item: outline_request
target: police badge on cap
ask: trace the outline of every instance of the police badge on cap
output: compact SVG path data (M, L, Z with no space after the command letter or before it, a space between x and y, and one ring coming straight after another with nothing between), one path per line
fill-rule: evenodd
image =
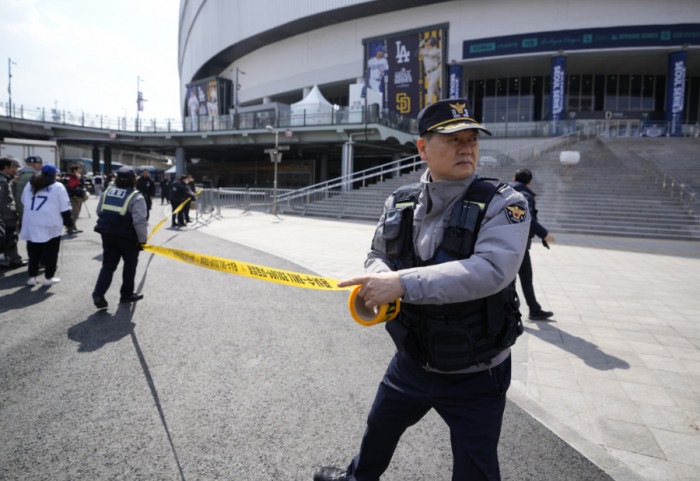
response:
M417 119L420 135L430 132L449 133L470 129L478 129L490 135L493 134L471 117L471 107L469 101L465 98L437 101L425 107L419 114Z

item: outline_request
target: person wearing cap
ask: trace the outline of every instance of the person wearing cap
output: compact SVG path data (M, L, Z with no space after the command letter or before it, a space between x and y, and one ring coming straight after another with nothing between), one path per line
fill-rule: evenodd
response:
M365 265L365 274L339 282L338 287L361 285L359 296L370 310L400 298L399 316L384 324L397 348L378 389L358 453L346 468L322 467L315 474L314 481L377 481L388 466L402 434L433 408L449 426L453 458L453 480L500 479L497 449L511 369L510 348L522 330L514 281L527 244L529 223L525 198L509 186L494 179L478 177L479 131L491 134L473 118L467 99L440 100L425 107L417 118L420 134L416 148L427 165L418 185L403 186L387 199ZM448 477L435 473L436 480Z
M123 260L122 283L120 290L120 302L133 302L142 299L143 295L134 292L135 277L139 253L147 239L147 213L146 202L143 196L136 188L136 174L131 167L122 167L117 170L115 184L107 189L98 202L97 211L98 220L94 230L102 235L103 262L92 296L95 306L99 309L106 309L108 305L105 295L111 284L114 273L121 259Z
M40 172L43 164L43 159L39 156L28 156L25 160L25 166L21 168L17 171L17 178L15 188L15 198L17 201L17 209L20 225L23 217L23 204L21 200L24 189L30 179Z
M5 259L0 261L0 265L11 268L23 266L27 263L20 255L17 249L17 238L18 218L16 202L14 193L15 175L19 166L19 162L15 158L6 157L0 159L0 217L4 223L5 233L4 243L0 247L0 253L4 253Z
M57 264L61 237L64 226L69 228L73 226L70 201L65 186L56 180L57 171L56 167L50 164L42 166L40 172L32 177L22 190L21 201L24 205L20 239L27 241L27 251L29 256L27 285L36 286L40 263L44 263L45 268L43 286L48 286L60 282L60 278L56 277Z

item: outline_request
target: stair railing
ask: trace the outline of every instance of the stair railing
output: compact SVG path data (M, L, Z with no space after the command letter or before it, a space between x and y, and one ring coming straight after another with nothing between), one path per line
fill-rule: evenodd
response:
M410 172L417 171L426 164L417 154L401 159L367 169L355 172L347 176L342 176L279 195L277 199L278 206L291 210L306 212L310 204L317 201L331 198L346 193L346 186L360 185L364 187L373 182L380 182L387 178L395 175L398 176Z
M691 188L664 170L645 152L642 155L643 162L646 169L654 178L654 183L660 185L662 192L666 192L667 187L669 192L669 197L672 199L677 195L679 203L687 209L688 216L691 217L698 211L698 198L696 192Z

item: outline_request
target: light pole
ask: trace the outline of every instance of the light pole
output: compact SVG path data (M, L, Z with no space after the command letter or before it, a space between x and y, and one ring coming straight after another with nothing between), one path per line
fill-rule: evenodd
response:
M275 146L274 150L270 153L271 160L274 164L273 196L273 203L272 214L276 216L277 210L277 179L278 175L277 170L277 165L281 159L281 155L279 152L278 135L278 131L271 126L267 124L266 129L275 135Z
M140 76L137 76L137 100L136 123L136 131L140 131L139 124L139 112L143 110L143 104L146 100L143 97L143 95L140 89L140 83L141 81Z
M264 152L270 154L271 161L274 163L273 197L273 205L272 214L277 215L277 166L281 161L282 155L281 150L288 150L289 146L280 147L278 141L278 131L270 125L266 125L266 130L275 135L275 149L266 149Z
M11 65L17 65L16 62L11 61L11 57L8 57L8 103L9 111L8 116L12 117L12 104L11 81L12 75L11 72Z

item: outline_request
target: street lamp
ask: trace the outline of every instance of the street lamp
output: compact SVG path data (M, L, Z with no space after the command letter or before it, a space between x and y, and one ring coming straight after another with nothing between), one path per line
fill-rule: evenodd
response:
M281 160L281 155L279 152L278 131L270 125L268 125L264 128L275 135L275 146L274 150L267 149L266 152L270 154L271 160L274 165L273 195L273 203L272 214L276 216L277 210L277 179L278 175L277 170L277 165Z
M277 210L277 165L281 162L282 154L280 151L288 150L290 146L279 146L278 138L278 131L270 125L266 125L266 130L275 135L275 149L265 149L264 152L270 154L270 158L274 165L273 195L273 205L272 214L276 216Z

